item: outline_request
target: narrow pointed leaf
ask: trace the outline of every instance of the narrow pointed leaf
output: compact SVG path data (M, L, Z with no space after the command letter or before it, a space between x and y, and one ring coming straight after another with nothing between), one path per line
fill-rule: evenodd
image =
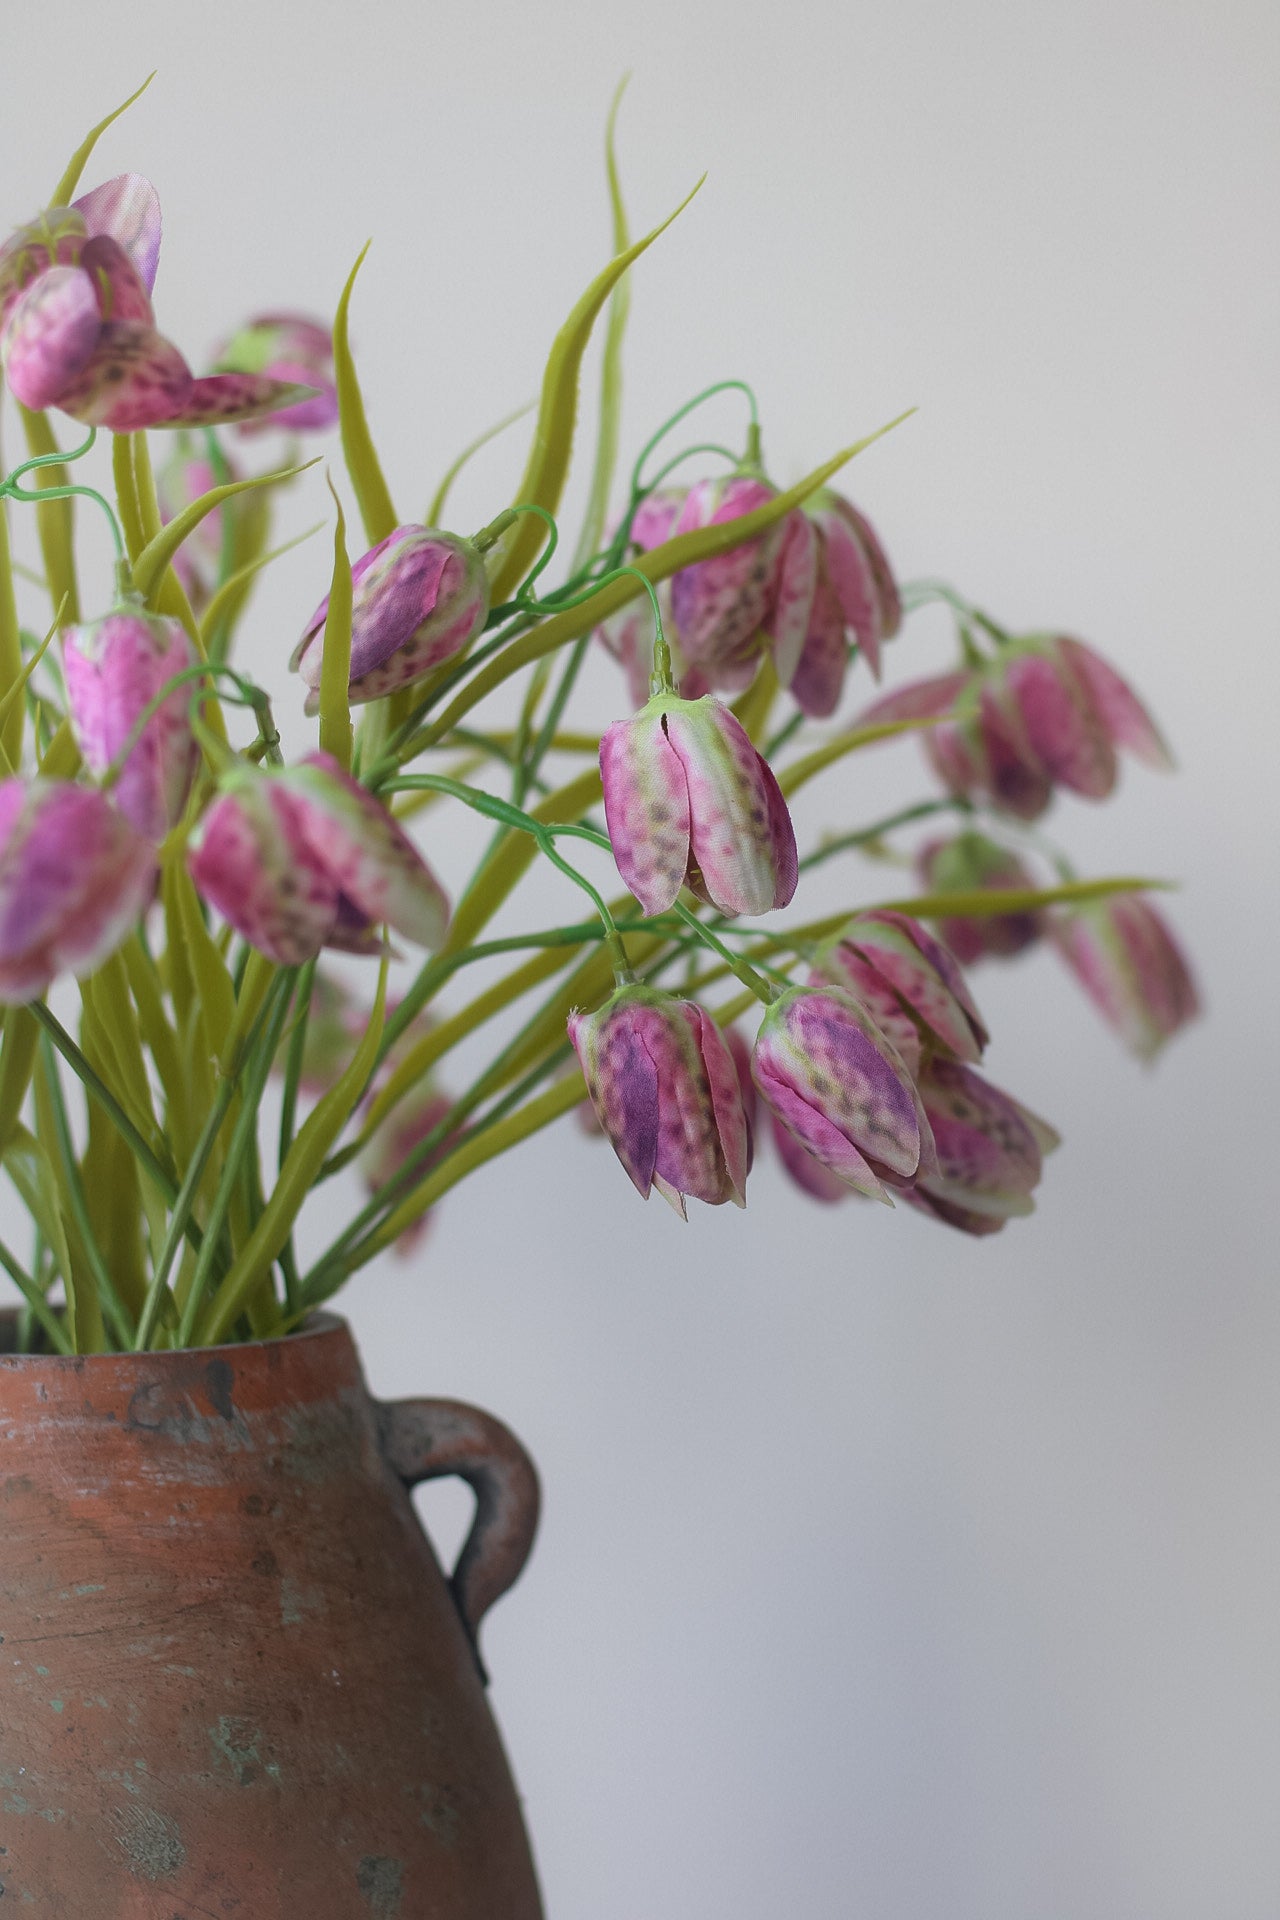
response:
M51 601L57 607L61 602L61 616L68 624L80 624L80 608L73 540L74 528L74 502L70 497L40 502L36 507L37 530ZM29 454L42 457L58 450L58 444L46 414L19 407ZM31 477L37 490L68 485L71 473L65 465L37 468Z
M368 241L358 257L344 287L336 312L333 331L334 374L339 406L340 436L344 457L370 547L375 546L401 524L392 501L371 435L349 341L349 307L355 281L372 242Z
M26 1005L16 1004L4 1008L3 1042L0 1048L0 1156L4 1152L15 1132L33 1072L40 1029Z
M0 695L19 683L23 665L19 622L13 581L6 507L0 502ZM21 761L24 702L18 701L0 724L0 756L8 773L16 773Z
M201 1329L200 1344L213 1344L223 1337L260 1284L265 1280L286 1239L326 1157L362 1097L375 1064L384 1024L389 955L383 954L374 1004L364 1033L349 1066L308 1117L288 1151L275 1188L246 1244L218 1289Z
M349 694L352 643L353 589L352 573L345 540L345 519L340 501L330 479L329 484L337 515L334 537L334 561L323 638L319 694L320 748L333 756L346 772L351 769L353 741Z
M55 187L49 204L56 207L69 206L85 166L102 134L146 91L155 75L154 70L123 103L92 128L71 157L63 174Z
M291 479L317 463L312 461L301 466L214 486L174 518L140 552L133 568L135 586L150 604L155 604L156 589L179 547L201 521L225 500L239 493Z
M516 501L537 504L554 514L559 503L570 460L577 407L580 366L596 318L623 274L682 212L702 186L701 179L669 217L640 240L618 254L585 291L554 340L545 372L532 449ZM522 516L493 578L493 602L503 601L527 571L547 534L544 525L534 516Z
M608 510L609 496L615 471L620 433L622 386L622 348L630 306L630 278L625 273L611 293L601 369L600 402L596 452L584 520L571 570L576 573L599 548ZM607 178L613 226L614 255L624 253L631 242L615 151L615 133L618 110L630 75L622 79L615 93L607 122L605 147Z
M454 481L473 456L508 427L534 410L538 404L536 399L507 414L466 446L445 472L428 509L423 525L432 528L439 528L446 502Z

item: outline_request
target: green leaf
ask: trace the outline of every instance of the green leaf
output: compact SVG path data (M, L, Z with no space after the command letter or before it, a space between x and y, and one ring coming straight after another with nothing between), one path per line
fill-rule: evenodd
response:
M313 460L299 467L277 471L213 487L164 526L139 553L133 567L134 582L140 594L152 605L165 572L181 545L202 520L225 500L252 489L272 485L295 477L317 463Z
M50 206L65 206L69 204L79 183L84 167L90 157L99 138L147 89L155 75L154 69L137 90L93 128L75 151L55 188L50 202Z
M80 613L74 547L74 499L66 497L40 502L36 507L37 530L51 600L68 624L79 624ZM43 457L60 450L46 412L34 412L18 404L30 455ZM36 489L57 488L70 483L70 470L62 464L36 469L33 476Z
M0 502L0 694L19 684L22 671L21 636L11 567L7 514L4 504ZM9 711L0 727L0 756L8 773L16 773L21 763L24 703L20 701Z
M352 637L353 591L352 573L345 540L345 520L341 503L330 479L328 483L337 514L334 538L334 563L323 637L319 696L320 748L336 758L345 771L351 770L353 741L349 694Z
M581 362L597 316L625 272L685 209L704 183L700 180L667 220L616 256L584 292L554 340L545 371L532 449L516 502L536 504L555 514L569 467L575 424ZM526 573L546 536L546 527L534 516L521 516L492 579L492 596L495 604L504 600Z
M229 651L227 640L239 617L253 582L258 573L284 554L308 540L321 530L324 522L318 522L309 529L269 551L256 554L241 565L221 585L208 603L201 622L201 637L206 656L212 659L225 659Z
M323 1096L292 1142L274 1189L251 1235L215 1295L199 1331L198 1344L210 1345L223 1338L263 1280L284 1245L328 1153L363 1096L375 1064L384 1024L388 965L388 954L384 952L380 967L377 990L369 1021L352 1061L330 1091Z
M0 1051L0 1156L4 1152L17 1127L21 1111L32 1077L40 1031L38 1024L25 1005L13 1004L4 1009L3 1041Z
M601 371L600 406L595 459L584 520L570 571L576 574L597 551L601 544L617 457L620 432L622 387L621 354L630 305L630 278L624 274L611 295ZM616 158L615 135L617 115L630 75L618 84L606 124L606 167L613 226L614 254L623 253L631 243Z
M222 955L205 922L196 890L180 854L165 862L164 879L166 914L171 950L176 940L181 949L181 965L189 972L192 995L203 1033L206 1061L220 1058L236 1016L236 998L233 980ZM174 980L174 998L181 1017L180 999L186 995Z
M376 545L400 524L385 481L368 424L349 339L349 307L355 280L373 241L368 241L358 257L344 287L335 315L333 338L335 381L339 406L340 434L344 457L370 547Z
M538 402L531 401L509 413L467 445L446 471L428 509L424 525L431 529L439 528L446 501L454 481L475 453L495 438L508 427L534 410Z

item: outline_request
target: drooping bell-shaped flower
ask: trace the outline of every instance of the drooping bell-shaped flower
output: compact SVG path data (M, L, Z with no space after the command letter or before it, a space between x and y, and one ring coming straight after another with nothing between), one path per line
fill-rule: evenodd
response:
M264 773L245 764L236 767L205 814L188 857L196 887L249 943L281 965L300 965L327 946L358 953L378 952L377 929L385 923L422 948L437 948L447 930L448 908L444 892L412 843L382 804L326 754L316 751L288 769Z
M63 659L68 715L86 767L101 777L124 748L143 711L177 675L198 663L195 648L178 621L147 613L139 604L119 608L93 624L69 628L63 633ZM200 758L189 718L192 684L177 685L145 723L111 790L116 805L137 830L148 839L158 843L182 815Z
M690 702L672 693L659 693L634 718L614 723L602 737L600 756L606 818L620 874L648 914L667 911L685 883L703 900L728 913L762 913L791 902L799 876L796 841L786 804L773 773L733 714L710 696Z
M704 1008L635 982L621 987L594 1014L572 1013L567 1026L596 1114L627 1173L644 1198L655 1187L683 1216L685 1194L715 1205L730 1201L743 1206L748 1165L747 1125L735 1062L717 1025Z
M306 397L297 386L250 373L229 373L196 379L179 350L156 330L151 298L160 244L160 211L154 187L142 176L126 173L79 198L69 207L47 209L0 248L0 358L12 393L28 408L56 407L85 423L125 432L149 427L206 424L245 418Z
M850 631L877 681L881 671L881 646L900 631L902 606L895 578L880 540L865 516L848 500L831 489L822 489L805 503L804 513L815 523L822 537L821 569L832 590L845 628Z
M857 1192L889 1201L888 1187L906 1188L934 1165L931 1134L908 1068L891 1041L855 996L838 986L790 988L767 1010L754 1049L753 1074L764 1103L826 1169Z
M375 699L414 681L459 652L482 629L489 607L488 581L481 554L470 541L451 534L413 525L397 529L352 565L353 607L349 698L354 704ZM315 695L320 685L324 629L329 602L327 594L309 622L290 663Z
M1036 878L1017 854L975 829L927 842L920 851L917 864L923 885L932 893L1025 890L1035 889ZM936 923L941 937L962 965L971 965L984 956L1012 957L1042 937L1047 919L1042 908L1007 913L940 917Z
M860 716L861 725L908 718L937 718L940 722L923 733L924 749L940 778L958 796L986 795L996 806L1022 819L1033 819L1045 810L1055 787L1064 787L1090 799L1103 799L1113 791L1117 776L1116 750L1123 747L1153 767L1168 768L1170 757L1148 713L1126 682L1095 652L1070 637L1050 636L1002 643L995 658L903 688L875 703Z
M1116 894L1069 911L1054 911L1050 923L1051 940L1091 999L1131 1052L1145 1060L1153 1059L1169 1038L1198 1015L1201 1005L1188 963L1166 920L1143 894Z
M328 326L307 315L285 312L255 316L218 350L214 363L219 372L248 373L315 390L309 398L239 426L242 434L260 433L271 426L294 431L315 431L329 428L339 419L334 369L332 332Z
M1055 1130L965 1064L936 1057L919 1078L919 1092L932 1130L937 1156L937 1169L921 1176L905 1198L920 1211L972 1235L986 1235L999 1231L1008 1219L1033 1212L1032 1194L1040 1178L1043 1156L1059 1143Z
M809 984L841 986L855 996L894 1045L911 1075L916 1076L924 1060L937 1055L973 1063L979 1059L989 1037L955 958L916 920L891 910L870 910L854 915L818 953Z
M155 850L99 790L58 781L10 779L0 782L0 1002L15 1003L39 997L62 971L89 974L113 952L149 905L155 876Z
M671 608L675 642L683 661L706 672L712 685L728 689L744 687L754 675L763 643L762 629L774 603L777 565L785 538L783 526L777 525L731 549L678 571L671 579ZM723 478L698 482L687 491L667 536L673 538L698 529L725 524L758 509L775 496L776 490L758 476L739 472Z

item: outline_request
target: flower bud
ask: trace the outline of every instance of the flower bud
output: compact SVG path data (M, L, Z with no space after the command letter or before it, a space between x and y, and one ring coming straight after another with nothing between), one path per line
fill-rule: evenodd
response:
M746 685L754 674L759 651L758 636L770 608L776 568L785 538L783 528L777 524L743 544L678 571L671 579L672 614L680 652L685 662L708 670L716 686ZM699 482L689 490L670 530L670 537L728 522L764 506L776 493L765 481L742 473L720 479Z
M702 899L728 913L762 913L791 902L798 879L798 855L789 813L773 773L731 711L709 696L692 703L674 694L658 694L634 718L614 723L602 738L600 756L606 818L620 874L649 915L669 909L685 883Z
M1187 962L1165 919L1142 893L1113 895L1070 911L1051 915L1051 940L1085 990L1128 1049L1142 1059L1152 1059L1172 1035L1198 1015L1201 1003Z
M0 1002L23 1002L42 995L57 975L67 969L79 975L89 974L119 945L150 903L155 875L154 850L100 791L65 782L11 778L0 783Z
M923 884L931 892L1034 889L1037 881L1018 855L974 829L951 837L930 841L920 851L917 864ZM1047 922L1043 909L1003 914L940 917L937 922L939 934L961 965L971 965L984 956L1012 957L1040 938Z
M387 810L328 755L318 752L277 773L262 773L242 763L228 778L205 815L188 857L196 887L247 941L282 966L301 965L327 946L361 954L379 951L377 928L385 923L421 947L437 948L447 929L447 900L435 877Z
M954 958L917 920L889 910L871 910L855 915L819 953L809 984L841 986L858 1000L895 1047L910 1074L917 1076L922 1060L937 1054L969 1062L978 1061L989 1037Z
M397 529L357 561L352 568L353 598L349 699L354 703L370 701L416 680L464 648L483 627L489 604L488 580L481 555L469 541L447 533L407 525ZM310 621L290 663L316 695L320 685L324 627L329 603L326 595Z
M91 772L101 777L124 747L141 712L170 681L199 660L193 645L178 621L146 613L139 606L120 609L92 624L67 629L63 636L64 675L69 718L84 761ZM200 757L188 718L193 685L185 683L175 688L146 722L111 791L115 803L140 834L157 843L182 815Z
M941 1221L975 1236L998 1232L1009 1218L1028 1214L1035 1208L1031 1195L1040 1178L1043 1155L1057 1145L1059 1137L1053 1129L966 1065L938 1058L931 1062L919 1080L919 1092L932 1130L938 1168L920 1178L906 1197L911 1205Z
M655 1187L683 1217L685 1194L715 1205L730 1201L744 1206L748 1158L747 1124L734 1060L714 1020L702 1007L637 983L620 987L596 1013L572 1012L567 1026L595 1111L623 1166L643 1198Z
M260 315L250 321L220 349L215 362L218 372L237 372L269 377L279 382L316 389L309 398L241 425L240 434L251 434L273 427L297 431L324 430L338 420L338 405L334 375L332 333L327 326L307 316L294 313Z
M826 1169L856 1191L889 1202L888 1185L903 1189L934 1165L931 1135L911 1077L899 1053L858 999L838 986L787 989L766 1012L756 1043L752 1070L757 1087L773 1113Z

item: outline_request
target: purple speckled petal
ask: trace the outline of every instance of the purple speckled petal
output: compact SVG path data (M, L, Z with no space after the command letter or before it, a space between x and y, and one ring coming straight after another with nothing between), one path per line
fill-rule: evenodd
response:
M658 702L650 705L634 718L612 724L601 738L600 758L606 821L619 874L649 915L665 911L672 906L684 882L690 852L690 808L686 775L681 759L669 741Z
M951 713L959 698L971 681L972 675L967 669L957 671L911 683L879 698L857 716L856 724L861 727L903 720L931 718Z
M3 335L3 357L8 383L17 400L34 411L56 404L61 394L87 365L100 336L101 318L92 281L77 266L52 267L35 279L10 307Z
M693 665L710 666L733 654L756 635L768 610L775 566L782 539L782 530L776 525L762 536L677 572L671 580L671 603L674 624L684 658ZM706 526L725 524L761 506L775 496L772 487L743 475L726 480L701 482L689 490L671 531L674 536Z
M738 1206L745 1206L745 1187L751 1160L751 1134L742 1091L739 1063L726 1037L708 1011L696 1003L682 1003L681 1010L695 1035L702 1058L716 1135L731 1189L728 1197Z
M1036 819L1048 806L1052 792L1051 782L1033 754L1029 744L1015 717L989 685L981 688L979 733L983 766L981 782L997 806L1024 820Z
M804 513L797 510L788 515L783 523L783 536L774 579L770 606L762 624L771 641L774 666L779 683L785 688L791 685L805 647L818 578L820 539L817 529Z
M83 218L89 236L107 236L114 240L129 257L148 294L154 289L162 229L158 194L150 181L137 173L124 173L106 182L74 201L72 206Z
M1062 671L1057 660L1039 652L1029 651L1015 655L1006 665L1003 678L1006 695L1013 703L1033 757L1053 784L1065 786L1091 799L1107 798L1115 786L1117 772L1115 756L1109 737L1074 674Z
M854 997L837 987L789 989L767 1010L756 1044L752 1073L765 1100L810 1151L850 1184L869 1192L863 1165L880 1181L910 1181L919 1171L927 1135L914 1085L898 1053Z
M647 1198L652 1186L658 1146L658 1076L656 1066L635 1023L620 1015L612 1002L592 1015L571 1012L568 1024L569 1037L580 1062L594 1110L621 1163L642 1197Z
M803 1146L799 1138L771 1112L770 1125L773 1142L783 1167L793 1182L812 1198L826 1205L847 1199L854 1190Z
M205 814L187 859L191 875L198 890L249 943L280 965L299 965L316 956L334 929L338 911L338 889L327 866L308 843L297 808L278 778L238 775L234 785L217 795Z
M1163 917L1141 894L1117 895L1068 914L1052 916L1051 931L1053 942L1097 1007L1127 1047L1141 1059L1152 1059L1172 1035L1199 1014L1199 997L1186 960Z
M63 634L64 670L69 716L83 758L90 771L101 776L125 744L141 712L174 676L197 663L196 649L177 621L142 614L114 613L90 627L73 627ZM113 801L141 834L158 843L181 816L200 757L188 719L191 685L179 686L148 720L112 791Z
M802 712L812 718L827 719L836 711L842 693L849 658L843 618L833 590L827 577L820 571L815 587L807 634L790 686L790 692Z
M54 404L81 422L124 432L170 423L189 397L193 384L191 372L175 346L152 328L129 322L106 322L100 327L98 341L87 363L58 396Z
M662 544L670 537L682 507L685 496L683 490L659 490L649 494L641 503L632 521L631 534L632 543L642 551L648 551Z
M100 791L61 782L11 780L0 783L0 1001L21 1003L38 995L63 971L90 972L115 949L145 908L151 895L155 870L154 852Z
M338 890L373 924L386 923L420 946L433 950L443 942L448 926L448 898L412 842L386 808L328 754L315 751L274 777L278 784L287 787L307 843L331 875Z
M1062 636L1053 643L1060 657L1065 659L1086 689L1109 737L1115 745L1126 748L1146 764L1158 770L1170 770L1174 764L1169 750L1145 707L1129 685L1106 660L1077 640Z
M314 389L259 375L228 373L200 377L193 381L185 399L172 415L150 424L173 427L224 424L250 419L305 402L313 396Z
M669 741L685 770L689 800L691 859L708 901L728 913L760 913L789 904L798 881L798 860L793 825L774 775L732 712L709 697L694 703L664 701L663 723Z
M870 523L847 499L826 489L811 504L811 511L823 533L826 563L847 625L851 628L876 680L881 676L881 643L893 637L901 627L902 611L897 585L882 546Z
M935 1059L920 1082L920 1091L933 1132L938 1160L938 1175L920 1182L920 1190L941 1200L952 1202L976 1213L1004 1217L1032 1212L1031 1194L1040 1179L1041 1155L1037 1138L1014 1101L966 1065Z
M104 321L130 322L148 327L154 326L154 313L148 291L128 255L114 240L107 236L98 236L87 241L80 255L80 269L90 277L95 289L101 317Z
M954 957L916 919L888 910L872 910L856 915L840 930L838 956L847 947L871 967L909 1019L926 1034L934 1048L969 1063L978 1061L989 1036Z

